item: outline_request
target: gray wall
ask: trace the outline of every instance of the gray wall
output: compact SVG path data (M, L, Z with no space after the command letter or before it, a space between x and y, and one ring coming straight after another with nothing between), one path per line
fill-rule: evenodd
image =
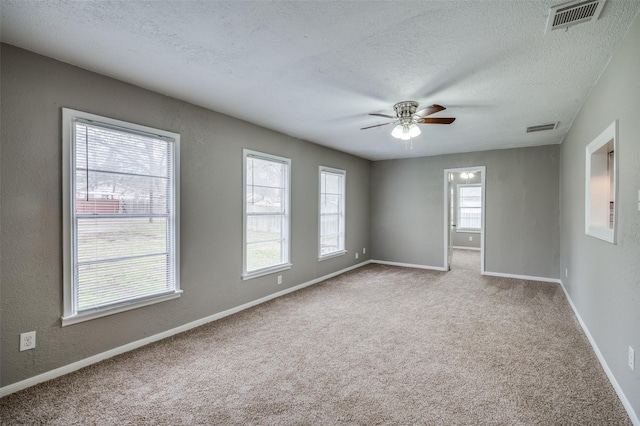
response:
M2 45L1 159L2 203L0 212L2 305L2 387L7 385L248 302L367 260L369 253L362 257L362 247L370 248L370 161L296 139L208 110L6 45ZM182 298L62 328L62 254L61 106L181 133L181 286L184 291ZM242 282L242 148L248 148L292 159L292 269L282 272L284 283L278 287L274 274ZM318 165L345 169L347 173L347 255L318 263ZM37 348L19 353L18 333L37 330ZM361 258L356 261L353 254L360 251Z
M480 243L481 239L481 234L476 232L467 232L457 231L451 235L453 248L457 248L480 249L481 245Z
M640 64L640 17L637 17L619 49L592 90L561 146L561 257L560 268L563 281L578 311L635 412L640 416L640 213L638 209L638 191L640 187ZM585 147L617 118L619 125L617 152L619 164L617 216L618 224L616 245L585 235ZM628 345L636 350L636 367L633 373L627 366Z
M486 166L485 187L485 271L559 279L559 145L528 148L510 149L397 160L376 161L372 167L372 259L436 267L444 267L444 169L477 166Z
M451 236L452 244L455 247L460 247L480 249L481 245L481 234L476 232L465 232L457 230L459 226L457 222L458 196L458 185L467 183L472 184L477 184L481 183L481 172L474 173L474 177L469 179L464 179L460 177L461 172L459 173L452 173L453 177L450 184L454 189L453 206L454 216L453 220L457 227L456 230Z

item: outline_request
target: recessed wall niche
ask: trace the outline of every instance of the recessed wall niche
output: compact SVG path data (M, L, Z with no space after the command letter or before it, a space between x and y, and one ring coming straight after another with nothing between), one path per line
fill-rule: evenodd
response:
M610 125L586 147L585 230L586 234L613 244L616 244L617 172L617 132L618 124L617 120Z

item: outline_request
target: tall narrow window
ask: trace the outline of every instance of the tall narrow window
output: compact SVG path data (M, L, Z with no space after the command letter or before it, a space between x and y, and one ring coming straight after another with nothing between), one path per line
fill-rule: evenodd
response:
M320 197L319 202L320 206L319 211L320 220L319 229L319 255L320 259L336 255L345 253L345 185L346 171L335 169L320 166Z
M285 158L270 155L244 149L244 244L243 257L244 263L243 278L247 279L290 268L290 244L289 233L290 225L289 204L290 160Z
M482 227L482 185L464 184L460 184L458 187L458 211L457 230L463 230L480 231Z
M172 133L72 110L64 108L63 112L64 186L65 288L63 325L70 324L169 299L179 296L178 245L178 165L179 135Z

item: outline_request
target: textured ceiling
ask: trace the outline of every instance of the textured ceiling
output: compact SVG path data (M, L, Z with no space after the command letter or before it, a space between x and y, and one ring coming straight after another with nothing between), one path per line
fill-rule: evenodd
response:
M589 92L640 9L640 0L607 0L598 21L544 34L549 8L564 0L498 1L168 1L65 1L1 0L1 41L291 135L373 160L560 143ZM457 117L452 125L423 125L410 150L390 135L392 125L363 131L358 128L385 122L384 118L367 116L371 112L393 114L393 103L412 99L425 106L437 103L449 108L433 116ZM526 126L559 121L557 130L526 134Z

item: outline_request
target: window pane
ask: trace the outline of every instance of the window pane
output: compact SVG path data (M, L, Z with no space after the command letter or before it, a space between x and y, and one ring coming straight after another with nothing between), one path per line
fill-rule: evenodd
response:
M76 158L76 167L93 170L98 170L119 173L159 176L168 177L168 159L171 147L170 142L150 137L108 128L96 127L81 123L77 123L76 128L76 152L81 153Z
M459 194L460 202L460 207L481 207L481 187L459 187L460 195Z
M321 245L320 254L323 255L329 254L340 250L339 241L339 235L334 235L332 236L326 236L321 238Z
M321 217L321 236L340 234L340 215L326 215Z
M97 172L89 172L87 177L87 172L83 170L76 170L76 212L82 214L93 214L97 213L108 214L168 214L169 179L161 178L142 176L120 175Z
M265 216L247 216L247 242L267 241L274 240L281 240L283 237L284 218L279 215L269 215Z
M269 188L265 187L247 186L247 204L246 208L248 213L283 213L285 205L285 190L280 188Z
M340 194L342 190L342 176L330 173L324 173L325 177L325 187L323 192L334 194Z
M340 205L342 197L341 195L335 195L325 194L321 196L321 210L323 214L332 213L338 213L342 210Z
M103 218L98 217L94 218L78 218L77 233L77 258L79 263L101 261L109 259L138 256L148 254L166 253L168 247L167 240L167 218Z
M460 208L459 219L459 228L474 229L481 229L481 208Z
M83 265L78 266L77 271L78 282L77 293L77 310L81 311L97 307L167 292L173 290L167 283L168 260L166 255L118 261L114 262Z
M284 263L283 254L283 246L284 242L278 241L273 241L271 242L250 243L246 245L247 255L247 271L252 271Z
M280 162L271 161L263 159L248 157L247 160L247 185L251 185L273 187L284 188L285 172L285 164Z

